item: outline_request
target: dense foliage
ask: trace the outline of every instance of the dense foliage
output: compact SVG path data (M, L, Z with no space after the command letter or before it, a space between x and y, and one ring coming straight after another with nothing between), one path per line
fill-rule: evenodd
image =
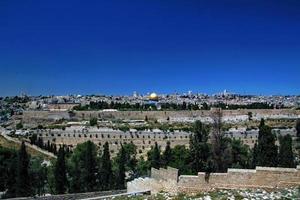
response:
M295 167L294 156L292 146L292 137L289 135L284 135L286 136L279 137L280 146L279 149L278 161L278 165L281 167L285 167L289 168Z
M259 128L258 142L257 149L257 165L262 166L272 167L276 167L278 163L278 148L275 143L276 141L276 137L272 132L270 127L266 125L265 124L263 119L262 118Z
M32 158L29 156L26 150L25 143L23 142L20 147L19 151L8 149L0 146L0 191L6 191L3 197L6 198L18 197L29 196L36 194L40 195L45 193L45 188L47 176L47 167L43 164L41 159L36 157Z
M253 103L246 105L230 105L223 103L219 103L211 105L209 105L205 102L200 104L193 103L188 103L184 102L180 103L159 103L159 107L156 103L141 104L139 103L131 104L128 102L121 103L112 101L109 103L105 101L96 101L98 102L91 101L90 104L86 105L79 105L74 107L73 109L76 110L80 111L93 110L112 109L123 110L158 110L158 106L161 110L210 110L212 107L217 108L228 109L232 110L241 109L273 109L274 105L266 103L261 103L259 102Z
M199 121L196 121L193 126L193 133L190 138L190 148L180 145L174 146L168 141L165 149L161 150L161 147L156 143L147 154L147 158L142 156L137 158L137 149L135 145L131 143L121 145L119 152L112 158L107 141L101 149L90 141L79 144L71 151L65 146L60 146L57 155L57 159L53 160L51 165L47 165L39 158L28 156L24 141L18 151L12 150L0 146L0 190L5 192L4 197L14 197L40 195L47 193L57 194L87 192L106 190L124 189L127 181L131 180L137 177L145 176L149 175L151 167L157 168L170 166L179 169L179 174L196 174L200 171L205 171L208 175L212 172L222 172L226 171L228 167L241 168L253 168L257 165L266 166L294 167L295 165L292 147L292 138L288 135L279 138L280 144L279 148L275 145L276 137L272 133L270 128L262 120L259 127L259 134L258 141L252 150L240 140L231 139L223 137L221 120L218 115L215 119L212 127L203 124ZM35 136L31 136L31 143L44 147L49 145L44 143ZM209 132L213 133L210 138Z

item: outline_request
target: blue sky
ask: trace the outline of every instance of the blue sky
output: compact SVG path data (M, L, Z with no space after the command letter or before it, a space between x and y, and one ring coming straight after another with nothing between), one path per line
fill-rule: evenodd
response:
M211 94L225 89L244 94L300 94L300 1L296 0L222 0L187 0L131 0L91 1L73 0L68 1L56 0L46 1L0 0L0 96L15 95L24 92L31 95L48 94L131 94L134 90L143 93L154 91L161 93L185 92L189 90Z

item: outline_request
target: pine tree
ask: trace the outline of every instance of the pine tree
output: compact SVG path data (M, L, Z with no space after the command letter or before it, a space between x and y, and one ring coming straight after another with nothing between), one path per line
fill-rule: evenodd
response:
M280 167L293 168L295 167L294 161L294 157L292 147L292 138L290 135L286 135L284 136L279 138L280 145L279 150L278 160L278 164Z
M124 189L125 187L125 173L126 169L125 168L126 158L126 154L123 146L121 146L121 148L118 154L117 161L118 168L117 173L117 175L116 179L117 177L116 183L117 189Z
M274 135L273 135L270 127L264 124L264 120L262 119L259 127L258 146L257 163L259 166L276 167L277 165L277 161L278 149L276 145L275 144L276 139Z
M167 167L170 163L172 160L172 150L170 146L170 141L167 141L166 147L164 153L163 151L162 160L162 165L165 167Z
M191 163L192 171L196 173L200 171L201 171L205 170L208 159L210 155L210 150L209 146L207 142L208 138L208 132L200 121L196 121L193 128L193 132L194 132L190 137L190 145Z
M17 169L16 188L16 196L21 197L26 197L31 195L32 193L31 182L29 172L29 161L30 159L28 153L27 155L26 147L24 141L23 141L21 145L20 149L18 153L17 164Z
M101 159L100 177L100 186L102 190L109 190L112 184L112 166L110 158L109 147L109 146L108 142L106 142L103 147L104 147L103 153Z
M67 188L67 182L66 169L65 156L64 147L60 147L58 153L57 161L55 165L54 171L55 181L55 190L57 194L63 194L66 192Z

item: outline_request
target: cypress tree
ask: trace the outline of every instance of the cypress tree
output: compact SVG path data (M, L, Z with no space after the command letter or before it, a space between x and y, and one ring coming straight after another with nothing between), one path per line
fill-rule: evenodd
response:
M97 164L96 157L96 148L94 143L90 141L87 141L86 144L86 149L85 156L83 177L84 181L84 185L86 186L86 191L88 192L93 191L97 188L95 188L96 184L96 162Z
M296 123L296 128L297 134L296 134L298 139L299 137L300 139L300 119L298 119Z
M251 167L254 168L255 168L257 164L258 150L257 143L255 143L252 151L252 156Z
M63 146L59 148L58 154L57 161L55 165L54 171L55 179L55 190L57 194L63 194L66 192L67 188L67 181L66 170L65 155L64 148Z
M75 160L73 157L73 161L71 158L72 166L70 170L70 192L75 193L82 192L81 187L81 170L79 166L79 163L76 158Z
M57 147L55 143L53 145L53 154L55 154L56 156L57 152Z
M124 189L125 187L125 174L126 168L125 170L126 157L126 153L123 146L121 146L121 148L118 154L119 154L117 160L118 169L117 172L117 179L116 183L117 189Z
M6 184L7 188L7 191L5 195L4 194L4 198L9 198L16 197L16 189L17 191L16 181L17 171L15 167L17 164L17 158L14 158L10 164L9 163L8 170L8 179Z
M231 165L231 151L230 140L224 136L223 125L222 119L223 117L222 109L218 108L216 108L211 114L212 124L212 128L211 141L212 147L211 149L213 161L214 162L213 166L214 166L216 171L219 172L226 172L228 167Z
M3 191L7 190L7 192L1 197L4 198L11 198L16 196L16 180L17 152L14 150L2 147L0 146L0 190Z
M27 154L26 147L24 141L23 141L21 145L20 149L18 153L17 164L17 169L16 188L16 196L21 197L26 197L31 195L32 193L31 182L29 172L29 155Z
M259 127L258 146L257 164L260 166L275 167L277 166L277 161L278 149L276 145L275 144L276 139L274 135L273 135L270 127L264 124L264 120L262 119Z
M111 182L112 176L112 166L110 158L109 147L109 146L108 142L106 142L103 147L104 147L103 153L101 159L100 177L100 186L102 190L109 190L112 184L112 180Z
M166 147L164 153L163 151L162 160L162 165L165 167L169 165L172 160L172 150L170 146L170 141L167 141Z
M150 159L150 167L152 167L158 169L160 168L161 164L161 157L160 153L161 153L159 148L157 142L155 142L155 145L150 154L150 158L147 159Z
M264 118L261 118L260 125L259 123L259 128L265 126L265 122Z
M50 152L51 152L51 149L50 140L47 141L47 146L46 150Z
M289 134L279 138L280 145L279 150L278 160L278 164L280 167L293 168L295 167L294 161L294 157L292 147L292 138Z
M190 137L190 145L191 163L192 171L196 173L200 171L201 171L205 170L208 159L210 155L210 149L208 143L207 145L208 136L208 132L200 121L196 121L193 128L193 132L194 132Z

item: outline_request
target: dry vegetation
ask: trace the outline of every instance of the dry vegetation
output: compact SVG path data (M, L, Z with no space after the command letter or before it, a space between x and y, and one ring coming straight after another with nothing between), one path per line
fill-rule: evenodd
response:
M2 136L0 134L0 146L7 148L18 150L20 148L21 144L11 141L10 141L6 139ZM52 159L48 156L32 148L27 146L26 149L30 155L36 157L40 157L46 160L50 160Z

